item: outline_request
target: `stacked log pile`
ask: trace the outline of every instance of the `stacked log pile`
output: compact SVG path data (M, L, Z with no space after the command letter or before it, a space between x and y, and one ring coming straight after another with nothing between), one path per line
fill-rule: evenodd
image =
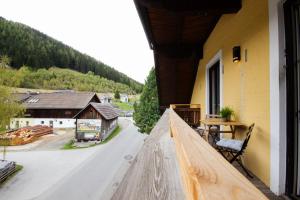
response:
M8 161L4 160L0 160L0 183L4 182L7 178L10 175L15 172L16 168L16 166L15 162Z
M28 127L21 128L17 130L8 132L0 136L0 144L5 145L13 146L14 145L22 145L30 143L36 140L40 137L44 135L51 134L53 133L53 129L47 126L37 125L36 126Z

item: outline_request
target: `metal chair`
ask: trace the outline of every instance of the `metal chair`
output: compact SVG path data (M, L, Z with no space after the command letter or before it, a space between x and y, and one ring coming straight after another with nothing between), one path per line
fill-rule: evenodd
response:
M210 126L208 132L211 133L207 135L207 141L213 146L217 145L216 144L220 139L220 132L219 134L220 127L218 126ZM206 120L217 121L215 120L220 120L222 117L220 115L212 114L207 114L206 116Z
M201 137L208 141L210 143L215 143L215 138L217 138L217 136L213 136L212 138L212 136L205 133L206 131L210 131L214 133L212 134L217 134L217 132L219 129L219 127L215 126L209 127L209 130L208 130L204 127L203 127L200 126L195 129ZM205 119L208 120L215 120L221 118L221 116L220 115L210 114L206 114Z
M222 139L217 142L216 145L217 150L221 153L221 155L231 163L232 163L235 161L239 164L249 177L253 178L253 177L250 173L244 166L242 163L241 157L245 151L248 143L250 139L251 135L252 132L255 124L253 123L251 126L250 125L246 134L246 138L244 140L226 139ZM231 156L231 158L225 155L226 154Z

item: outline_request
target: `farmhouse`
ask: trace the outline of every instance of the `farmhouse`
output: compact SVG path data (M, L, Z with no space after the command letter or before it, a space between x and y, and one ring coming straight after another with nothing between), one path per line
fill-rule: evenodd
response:
M15 118L11 119L10 126L11 129L20 128L20 127L38 125L46 125L55 128L75 128L75 121L73 118L76 114L84 108L91 102L95 102L100 103L98 96L94 93L74 92L57 92L53 93L47 93L15 94L15 98L27 109L23 118Z
M76 139L80 141L81 140L95 139L99 140L103 140L108 137L117 126L118 119L118 115L115 110L110 104L100 103L94 103L92 102L77 114L74 118L76 118Z
M100 99L101 103L111 103L112 99L113 98L107 95L103 95L105 96L100 96Z

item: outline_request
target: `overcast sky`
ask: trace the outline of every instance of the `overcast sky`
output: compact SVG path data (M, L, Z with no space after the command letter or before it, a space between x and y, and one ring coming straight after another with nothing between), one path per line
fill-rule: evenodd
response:
M154 65L153 54L148 45L141 23L134 5L133 0L0 0L0 16L10 20L23 23L32 27L60 41L109 65L135 79L143 83L151 67Z

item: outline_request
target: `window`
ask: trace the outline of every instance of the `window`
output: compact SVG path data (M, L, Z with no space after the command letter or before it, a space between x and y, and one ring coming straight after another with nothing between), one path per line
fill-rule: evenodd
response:
M41 124L44 124L44 121L41 121Z
M31 99L27 102L30 103L36 103L40 100L38 99L33 99L35 98Z
M64 123L61 121L58 123L61 125Z
M29 121L26 121L26 126L29 126Z

